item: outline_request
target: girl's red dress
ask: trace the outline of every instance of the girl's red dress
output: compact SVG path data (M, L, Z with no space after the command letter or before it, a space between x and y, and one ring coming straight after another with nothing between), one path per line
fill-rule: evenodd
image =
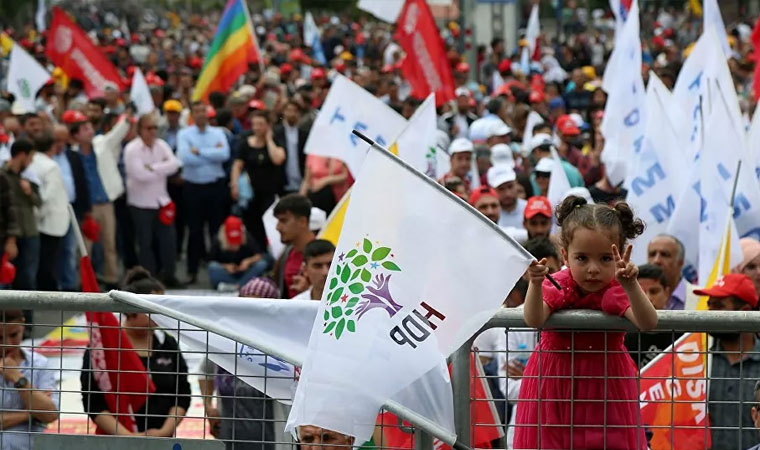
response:
M639 412L637 370L624 345L624 332L567 332L543 331L537 348L530 358L523 376L517 409L514 449L569 450L595 449L644 450L647 446ZM616 279L601 291L583 295L568 268L553 275L563 289L559 291L546 279L543 284L544 300L554 312L565 309L584 309L599 310L621 317L630 306L629 299Z

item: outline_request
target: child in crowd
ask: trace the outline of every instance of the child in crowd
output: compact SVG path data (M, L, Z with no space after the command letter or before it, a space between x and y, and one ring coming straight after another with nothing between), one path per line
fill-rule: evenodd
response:
M636 367L624 345L624 333L569 332L543 331L537 350L530 357L523 377L517 410L514 448L523 449L647 449L647 442L640 424ZM570 196L563 201L556 211L557 224L561 227L561 254L567 268L553 275L563 289L559 290L543 278L548 272L545 259L534 263L529 267L530 282L524 307L525 322L532 327L541 327L553 312L565 309L592 309L627 318L642 330L650 330L657 325L657 312L637 281L638 269L630 260L631 246L625 247L626 241L642 234L644 226L625 202L618 202L613 206L588 204L584 198Z

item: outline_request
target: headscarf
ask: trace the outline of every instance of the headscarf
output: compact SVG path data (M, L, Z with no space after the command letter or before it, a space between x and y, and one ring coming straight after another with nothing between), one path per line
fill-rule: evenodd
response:
M740 245L742 250L743 258L740 264L736 266L732 271L736 273L741 273L744 269L749 263L760 255L760 242L755 239L751 238L742 238L740 241Z
M279 289L271 279L263 277L258 277L252 279L240 288L239 293L239 297L271 298L280 298L280 293Z

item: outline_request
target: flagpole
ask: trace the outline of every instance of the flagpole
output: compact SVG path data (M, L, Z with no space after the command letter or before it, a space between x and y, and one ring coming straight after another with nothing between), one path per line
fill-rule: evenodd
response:
M221 326L217 323L198 318L192 316L144 299L134 293L113 290L108 293L112 299L138 307L147 311L164 315L251 347L299 367L303 365L303 361L296 355L285 349L273 347L263 340L258 340ZM434 436L458 450L473 450L457 440L457 436L434 422L393 400L388 400L383 405L384 409L411 423L416 427Z
M462 206L468 212L474 216L496 232L502 237L527 259L535 261L537 259L495 223L483 215L462 199L451 192L437 182L413 168L411 165L394 155L388 150L378 144L371 139L360 132L354 129L352 133L363 140L376 150L385 156L392 159L395 163L399 164L411 172L423 181ZM561 291L561 287L551 275L547 273L546 277L557 289Z

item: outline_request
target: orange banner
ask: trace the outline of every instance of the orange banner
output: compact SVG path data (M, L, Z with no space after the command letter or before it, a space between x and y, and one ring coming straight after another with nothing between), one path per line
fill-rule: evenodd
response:
M690 450L698 448L711 448L710 433L703 432L709 425L706 400L706 335L699 333L686 333L641 371L641 383L640 404L643 422L654 433L650 443L651 450Z

